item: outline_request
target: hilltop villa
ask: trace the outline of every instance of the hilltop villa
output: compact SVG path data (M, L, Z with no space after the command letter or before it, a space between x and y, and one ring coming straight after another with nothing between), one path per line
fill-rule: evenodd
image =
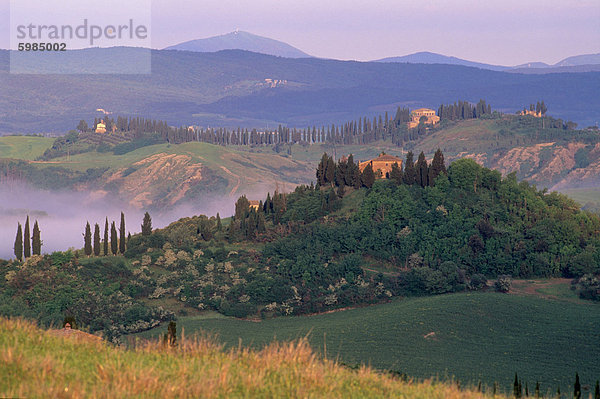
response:
M259 200L249 200L249 208L254 210L257 211L259 210L260 202Z
M414 128L419 124L421 117L425 117L424 123L434 125L440 122L440 117L436 115L435 111L431 109L425 108L419 108L411 112L411 121L407 123L409 128Z
M98 133L106 133L106 126L103 120L102 120L97 124L95 132Z
M541 117L541 112L537 112L533 110L526 110L526 109L519 112L518 111L518 115L522 115L522 116L526 115L530 115L538 118Z
M396 162L400 168L402 165L403 160L395 156L389 155L382 152L377 158L359 163L359 168L361 172L370 164L375 174L376 178L389 178L389 175L392 169L392 165Z

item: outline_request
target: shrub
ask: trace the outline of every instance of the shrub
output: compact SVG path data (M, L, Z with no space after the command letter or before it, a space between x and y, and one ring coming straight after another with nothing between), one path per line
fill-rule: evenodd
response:
M500 275L495 283L495 288L497 292L508 293L510 290L512 282L511 276L507 275Z
M470 290L479 290L483 288L487 287L487 278L482 274L475 274L471 276L468 286Z

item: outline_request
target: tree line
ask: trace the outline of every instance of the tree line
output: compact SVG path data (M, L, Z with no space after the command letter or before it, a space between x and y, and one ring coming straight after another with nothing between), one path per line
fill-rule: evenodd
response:
M361 173L359 163L355 162L352 153L347 158L343 157L336 164L332 157L324 153L317 168L316 174L318 186L324 187L328 185L342 188L346 186L357 188L363 187L370 188L373 186L375 179L383 177L380 170L374 171L370 164L365 167ZM429 165L423 152L420 153L416 162L414 160L414 155L411 150L407 153L405 162L401 165L394 163L391 168L388 178L398 184L403 184L412 185L416 184L422 187L433 186L437 177L442 173L446 173L445 160L442 152L439 148L435 153L433 159Z
M34 255L41 255L41 248L42 244L41 235L37 219L34 223L33 232L34 233L30 234L30 227L29 216L27 216L24 229L24 231L20 222L18 224L14 247L14 254L17 260L21 261Z
M100 228L99 223L95 223L93 237L92 235L90 223L86 222L85 230L83 234L84 240L84 252L86 256L100 256L101 252L105 256L111 255L124 254L126 250L126 245L127 239L125 233L125 217L123 212L121 212L120 226L118 232L116 226L115 221L112 221L109 228L109 222L107 217L105 221L103 237L101 241Z
M407 126L407 122L411 121L411 110L405 107L398 107L393 117L387 113L371 118L366 116L345 123L299 128L280 125L274 130L258 130L238 127L237 129L219 128L173 127L168 125L166 121L160 121L142 118L129 118L118 116L116 120L107 116L103 119L107 130L122 133L130 133L136 138L151 134L158 134L164 141L175 144L194 141L226 146L231 145L253 146L260 145L276 145L301 143L310 144L367 144L381 140L389 140L399 146L416 139L427 132L427 128L423 122L411 130ZM441 120L452 120L478 118L492 113L491 106L481 99L475 106L464 100L450 105L441 105L438 110ZM80 121L77 128L80 132L94 131L100 121L97 117L91 130L85 120Z

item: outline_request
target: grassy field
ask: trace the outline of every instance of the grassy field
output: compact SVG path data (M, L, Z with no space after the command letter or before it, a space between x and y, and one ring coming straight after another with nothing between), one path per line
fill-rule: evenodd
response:
M563 193L567 195L582 205L590 203L600 205L600 188L586 188L584 189L569 189L563 190Z
M171 348L155 343L128 350L116 348L80 334L73 336L54 331L45 332L24 321L0 319L0 397L115 398L244 398L257 397L280 398L379 398L400 397L410 399L474 398L489 397L473 391L458 390L456 386L430 382L411 383L364 368L352 370L316 356L307 343L302 341L290 344L274 344L260 351L240 349L225 351L218 345L206 339L180 342L178 348Z
M50 138L31 136L5 136L0 138L0 158L8 158L28 160L32 160L43 154L46 149L51 147L55 139Z
M281 318L257 322L232 319L180 318L177 325L189 335L200 330L214 334L226 345L236 346L240 343L260 348L275 339L288 340L306 336L316 350L351 364L366 364L377 368L397 370L419 378L454 376L464 382L491 384L497 381L504 387L509 387L516 371L532 388L539 380L543 391L551 390L555 392L558 385L565 393L577 370L585 383L591 384L600 377L600 329L600 306L595 304L577 304L534 297L488 293L471 293L397 300L387 304L314 316ZM150 337L165 332L165 326L139 335Z

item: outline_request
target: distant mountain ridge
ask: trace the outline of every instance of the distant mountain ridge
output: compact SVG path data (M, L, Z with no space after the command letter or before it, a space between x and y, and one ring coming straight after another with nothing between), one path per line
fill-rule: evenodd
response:
M165 50L174 50L200 52L216 52L224 50L244 50L263 54L283 57L288 58L307 58L312 56L286 43L276 40L252 34L250 32L236 31L221 35L207 38L188 41L165 48Z
M429 52L416 52L418 53L395 57L388 57L374 61L376 62L391 63L404 63L437 64L445 64L466 66L498 71L503 71L511 68L510 67L493 65L475 62L466 60L451 56L446 56L441 54Z
M540 70L537 73L545 73L542 69L551 68L555 72L583 72L598 70L591 66L600 65L600 53L596 54L588 54L573 56L564 59L553 65L541 62L531 62L513 66L504 66L475 62L458 58L453 56L448 56L436 53L428 52L419 52L408 55L395 57L388 57L373 61L376 62L388 63L439 64L458 65L498 71L515 72L520 72L526 69L533 69L528 73L536 73L535 70Z

